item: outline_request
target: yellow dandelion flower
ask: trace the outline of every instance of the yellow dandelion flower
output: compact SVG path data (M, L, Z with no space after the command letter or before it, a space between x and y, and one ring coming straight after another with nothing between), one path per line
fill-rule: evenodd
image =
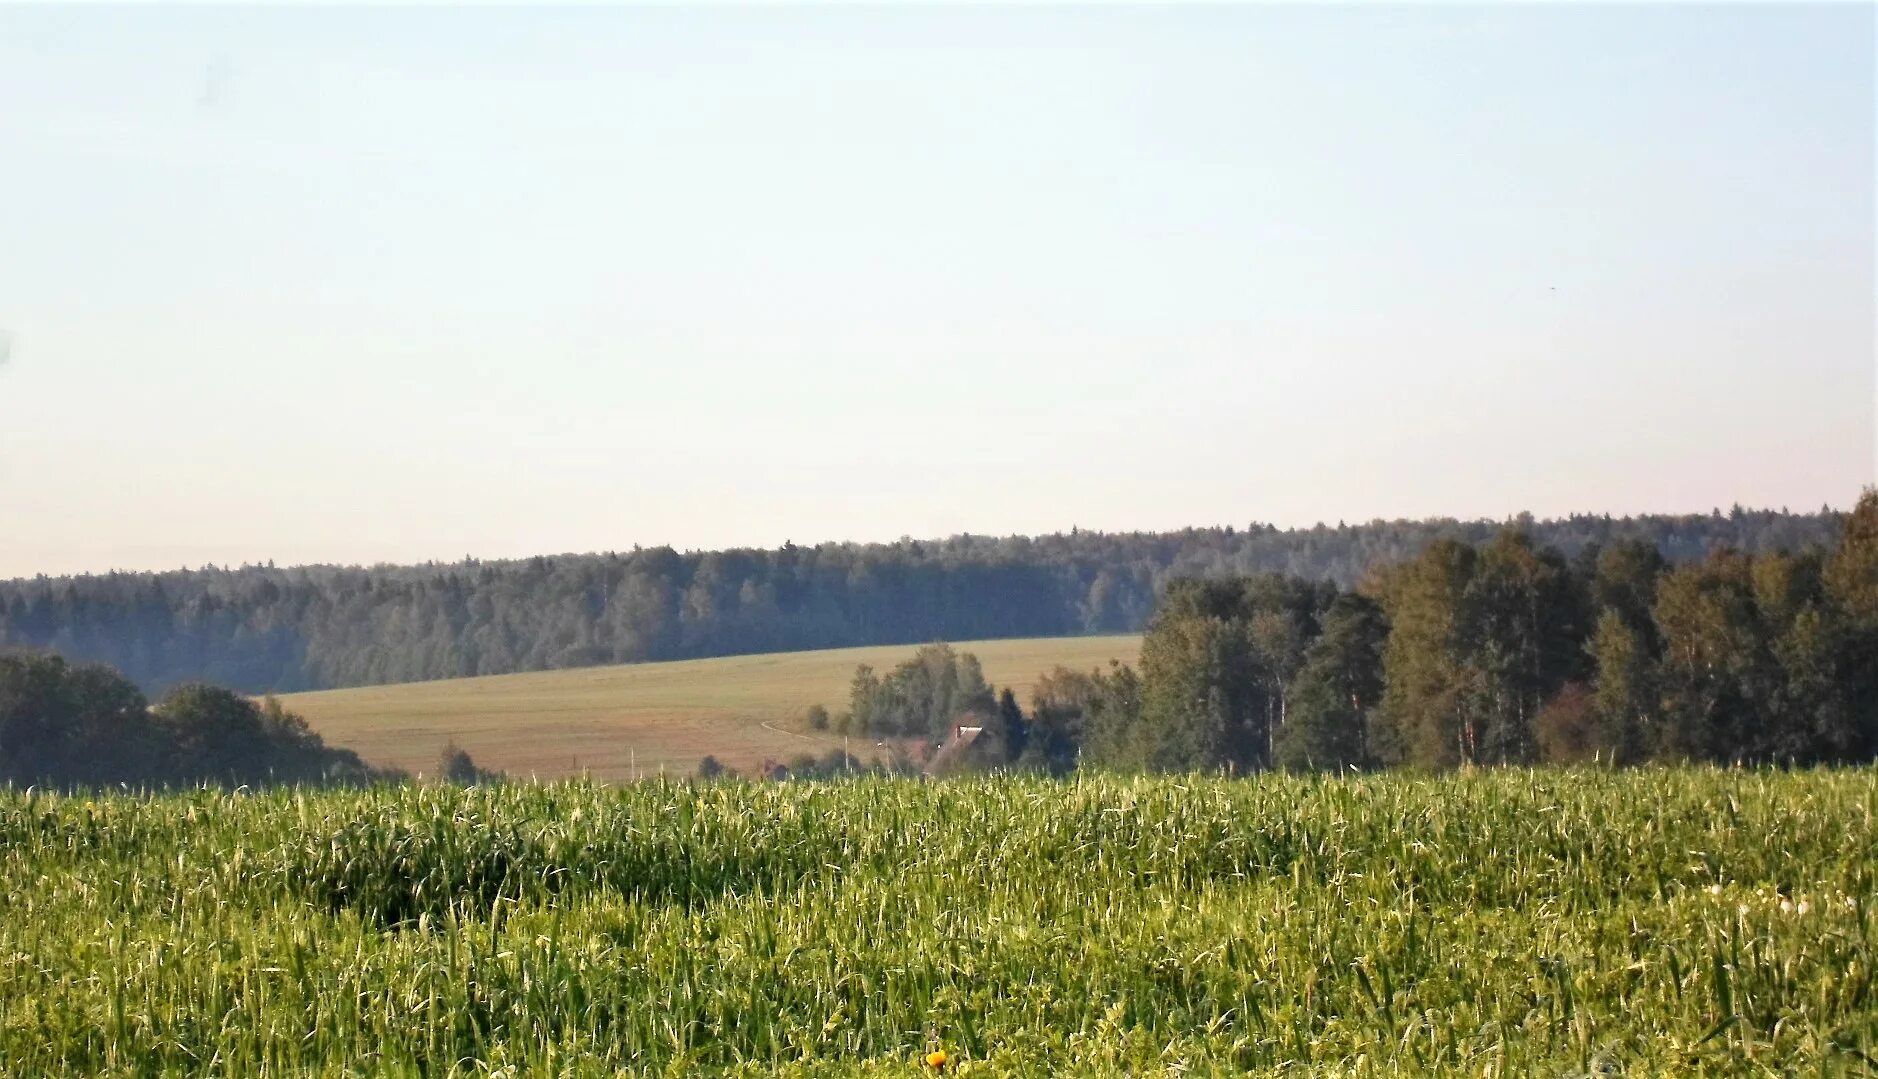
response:
M942 1050L935 1050L925 1056L925 1063L934 1070L944 1070L949 1059L946 1052Z

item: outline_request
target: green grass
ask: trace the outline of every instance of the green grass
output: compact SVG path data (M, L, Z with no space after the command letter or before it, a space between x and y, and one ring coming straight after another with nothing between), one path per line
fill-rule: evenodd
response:
M1878 1050L1871 877L1878 860L1878 773L1868 770L1782 774L1649 770L1623 774L1507 771L1440 778L864 781L837 784L429 787L352 792L78 798L0 792L0 1075L917 1074L916 1056L942 1046L971 1074L1871 1075Z
M481 765L521 777L589 776L607 781L692 772L707 753L736 769L842 747L842 739L789 730L812 703L837 711L846 708L848 683L859 663L886 669L911 657L917 646L873 647L588 668L285 695L282 703L304 716L328 743L354 749L372 764L432 773L445 743L453 739ZM1131 663L1139 656L1139 636L1028 639L970 642L954 645L979 657L989 681L1016 689L1026 706L1035 677L1060 664L1081 670L1105 667L1112 658ZM871 756L873 744L857 740L850 746L857 756Z

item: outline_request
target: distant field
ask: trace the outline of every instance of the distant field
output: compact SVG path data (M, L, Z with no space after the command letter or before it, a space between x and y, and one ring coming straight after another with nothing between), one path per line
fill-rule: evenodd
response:
M707 753L735 769L841 746L840 737L810 737L784 729L813 703L840 711L854 668L863 662L884 669L911 657L917 646L899 645L612 666L292 694L280 698L330 743L354 749L370 763L433 772L442 746L452 738L483 767L500 769L515 776L563 777L582 774L605 780L625 780L634 775L689 774ZM953 648L976 654L994 686L1011 686L1025 705L1037 675L1059 665L1083 670L1138 658L1139 636L1002 640L955 643ZM857 756L873 747L853 746Z

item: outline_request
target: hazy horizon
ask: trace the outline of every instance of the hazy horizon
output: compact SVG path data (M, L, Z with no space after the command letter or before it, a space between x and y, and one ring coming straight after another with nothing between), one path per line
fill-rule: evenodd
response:
M729 550L776 550L788 542L799 548L812 548L826 544L891 547L904 542L941 543L966 535L976 539L1040 538L1081 532L1110 535L1162 535L1189 530L1245 529L1249 526L1272 526L1282 533L1309 532L1321 527L1334 531L1341 527L1359 528L1379 524L1411 524L1453 519L1457 524L1513 524L1524 514L1538 523L1556 522L1575 516L1606 516L1605 511L1577 511L1556 515L1541 515L1520 511L1503 515L1461 516L1436 514L1415 518L1362 518L1287 525L1266 521L1230 522L1195 522L1158 529L1144 528L1098 529L1067 526L1034 532L1001 533L970 530L934 535L903 534L895 537L826 538L804 541L789 537L769 543L736 544L705 547L664 544L629 544L622 547L546 549L502 555L468 552L454 556L436 556L397 560L288 562L273 557L230 562L209 561L168 566L122 567L0 575L0 583L45 578L104 576L114 573L144 573L189 572L271 566L283 570L319 567L363 568L517 562L536 557L555 558L630 554L638 550L668 547L681 554ZM1824 510L1843 515L1851 510L1851 502L1810 507L1738 506L1745 513L1813 514ZM1707 517L1716 513L1728 516L1736 505L1697 511L1643 511L1627 514L1608 513L1612 519L1635 519L1647 517Z
M0 506L0 577L241 564L403 563L669 546L692 549L945 537L1451 517L1467 520L1849 505L1874 477L1874 12L1869 6L434 10L0 8L0 190Z

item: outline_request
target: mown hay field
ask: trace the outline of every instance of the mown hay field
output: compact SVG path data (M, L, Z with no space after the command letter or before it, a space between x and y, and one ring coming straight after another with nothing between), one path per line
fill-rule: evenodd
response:
M1871 1075L1878 1049L1872 874L1878 863L1878 773L1868 770L1773 773L1651 769L1627 773L1501 771L1439 777L861 780L834 783L424 786L346 792L188 793L147 798L0 793L0 1075L919 1075L923 1054L945 1050L951 1074Z
M846 704L849 680L860 663L884 670L911 658L918 646L904 645L754 655L687 661L635 664L357 688L285 695L282 704L303 716L328 743L354 749L370 764L434 773L443 746L452 739L481 765L519 777L589 777L610 781L691 773L706 754L737 770L843 747L842 739L791 729L813 703L839 712ZM1139 658L1138 635L964 642L952 647L979 656L988 680L1000 687L1012 686L1025 705L1037 676L1059 665L1084 671ZM872 757L872 744L857 741L849 747L858 757Z

